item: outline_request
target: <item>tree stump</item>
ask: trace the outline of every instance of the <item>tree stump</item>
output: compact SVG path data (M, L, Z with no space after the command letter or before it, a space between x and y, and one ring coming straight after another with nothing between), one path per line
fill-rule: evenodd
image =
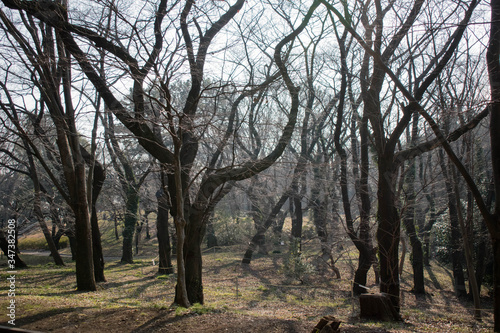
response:
M397 321L402 320L393 305L388 294L384 293L376 293L372 294L361 294L359 299L360 301L360 319L366 319L384 321Z
M333 316L324 316L313 329L311 333L340 333L340 331L339 327L341 323L341 321L337 319Z

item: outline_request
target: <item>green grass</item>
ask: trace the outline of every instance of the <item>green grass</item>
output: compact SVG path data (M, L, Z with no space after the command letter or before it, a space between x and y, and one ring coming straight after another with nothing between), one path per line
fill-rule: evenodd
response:
M21 251L24 250L49 250L48 244L43 234L35 234L28 237L20 238L18 241L18 247ZM67 236L62 236L59 243L61 249L67 248L69 245L69 240Z

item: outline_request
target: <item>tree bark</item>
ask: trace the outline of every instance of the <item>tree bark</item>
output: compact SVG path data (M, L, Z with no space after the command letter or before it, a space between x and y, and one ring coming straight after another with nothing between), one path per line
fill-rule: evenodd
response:
M174 273L171 257L171 248L169 231L168 220L170 205L168 194L166 191L165 175L164 170L161 170L160 177L161 187L157 194L157 219L156 223L159 255L159 261L158 274L170 274Z
M129 185L127 186L126 201L126 209L124 222L123 239L122 255L121 262L124 263L133 263L133 243L134 235L138 221L139 196L135 186Z
M9 253L9 243L5 234L3 230L1 228L0 231L0 248L6 257L10 259L12 256L12 252ZM23 268L28 267L26 263L20 258L18 251L14 251L13 255L13 259L15 262L15 268ZM17 250L17 245L16 248Z
M462 251L461 252L462 237L459 226L458 214L455 195L450 176L448 169L449 165L446 166L443 153L440 149L439 154L440 164L444 179L447 195L449 219L450 219L450 227L451 231L450 236L451 258L453 270L455 292L458 298L465 298L467 295L465 284L465 279L462 265L464 258Z
M388 154L379 159L379 180L377 196L378 200L378 210L377 214L378 224L377 236L378 244L378 250L380 261L380 291L389 294L392 302L398 314L400 309L399 261L400 220L396 205L394 178L395 172L392 162L393 158L392 154Z

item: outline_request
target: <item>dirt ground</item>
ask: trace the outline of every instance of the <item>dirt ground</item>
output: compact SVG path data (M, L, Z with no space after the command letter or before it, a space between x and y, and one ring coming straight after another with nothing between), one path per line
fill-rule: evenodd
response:
M426 269L427 296L417 298L411 291L412 280L411 267L405 268L401 281L401 308L402 322L367 322L359 320L359 304L350 292L355 263L355 254L347 254L337 262L343 278L334 280L332 272L319 273L313 269L307 270L298 278L289 276L284 268L285 254L273 254L255 258L250 266L242 266L240 262L243 250L231 248L205 254L204 259L204 283L205 305L197 305L190 309L176 308L171 306L174 294L175 276L157 276L157 266L152 265L149 259L138 260L133 265L122 265L117 262L109 262L106 267L107 282L99 284L99 291L92 293L79 293L75 291L74 264L70 262L63 268L40 262L41 258L29 258L32 268L18 272L18 285L16 327L41 332L136 332L250 332L311 332L316 323L325 315L333 315L342 321L341 332L492 332L492 304L486 287L482 296L483 320L477 323L472 317L473 309L471 302L457 300L452 289L452 277L449 269L436 264ZM3 286L0 292L0 308L5 309L7 299ZM371 272L368 285L372 293L378 291ZM5 281L7 269L1 268L1 282ZM6 325L5 315L0 312L0 325ZM306 260L315 256L313 252Z

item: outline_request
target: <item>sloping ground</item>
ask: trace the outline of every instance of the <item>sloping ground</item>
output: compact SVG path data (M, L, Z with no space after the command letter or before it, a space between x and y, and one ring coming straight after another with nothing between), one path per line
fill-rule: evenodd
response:
M417 299L411 292L411 275L409 266L402 276L402 312L403 322L393 323L359 322L359 305L350 292L352 275L356 262L356 253L344 252L337 263L343 278L337 281L331 272L320 274L312 269L311 262L315 248L312 244L308 244L309 251L304 252L304 264L293 271L283 265L286 260L286 255L277 253L255 258L251 265L244 267L240 263L244 248L232 247L204 253L204 270L205 306L197 305L189 310L171 307L174 294L175 276L156 276L157 267L152 265L152 258L144 258L131 265L121 265L115 261L107 264L106 275L108 282L100 284L97 293L75 293L74 263L62 268L54 267L47 257L28 256L24 258L32 267L18 272L16 278L16 326L44 332L268 332L309 332L323 315L334 315L342 321L341 332L488 332L492 330L492 303L486 292L483 296L483 322L475 322L472 317L472 304L459 302L453 295L451 271L436 264L426 270L427 296ZM8 299L5 288L7 268L3 268L1 277L0 309L6 309ZM368 287L375 292L374 277L370 274ZM6 310L0 313L0 324L6 324ZM1 265L6 258L0 258Z

